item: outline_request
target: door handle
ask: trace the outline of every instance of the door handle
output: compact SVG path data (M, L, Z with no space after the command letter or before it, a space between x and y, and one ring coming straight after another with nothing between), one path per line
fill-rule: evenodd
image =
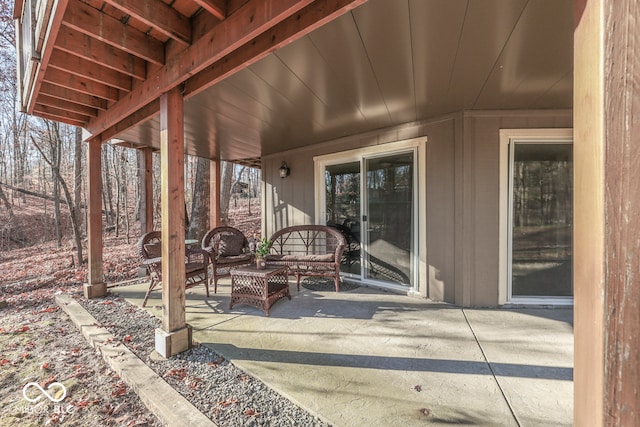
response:
M362 215L362 221L365 222L367 221L367 215Z

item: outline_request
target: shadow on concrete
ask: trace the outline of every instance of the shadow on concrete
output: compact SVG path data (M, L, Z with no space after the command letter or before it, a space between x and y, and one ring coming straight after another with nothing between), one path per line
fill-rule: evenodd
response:
M218 343L201 343L210 347L227 358L266 362L329 366L333 367L362 368L405 371L417 371L460 374L493 375L487 363L478 361L468 361L443 359L395 357L307 352L301 351L291 351L249 348L240 348L232 344ZM492 362L491 364L497 375L524 378L534 378L573 381L573 368L541 366Z

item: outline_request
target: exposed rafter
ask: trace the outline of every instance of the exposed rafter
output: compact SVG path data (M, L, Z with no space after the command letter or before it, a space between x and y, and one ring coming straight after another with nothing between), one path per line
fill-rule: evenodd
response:
M36 104L35 109L40 115L44 116L53 120L65 122L67 123L71 122L72 124L79 123L83 123L87 121L89 117L86 115L76 113L64 110L60 108L52 107L39 104Z
M154 28L161 33L173 39L186 45L191 44L191 26L189 20L167 4L159 0L103 0L108 4L141 21Z
M56 69L65 70L77 76L89 79L99 83L102 83L115 88L129 92L132 88L132 78L123 74L108 68L102 67L87 67L82 58L67 52L61 52L56 55L52 56L49 66Z
M101 99L97 97L83 93L67 88L50 83L44 82L41 87L41 94L62 100L67 100L74 103L101 110L106 110L108 104L107 100Z
M98 109L78 104L68 100L62 100L58 98L51 96L42 94L38 99L38 103L45 106L53 107L61 109L67 111L83 115L89 117L96 117Z
M84 67L101 66L123 73L139 80L144 80L146 77L146 65L145 61L106 43L79 32L73 29L63 27L60 31L56 43L56 49L73 54L91 62Z
M210 14L219 19L223 21L226 17L226 4L225 0L194 0L194 2L200 6L206 11Z
M64 16L64 25L80 32L152 63L160 65L164 64L164 46L161 42L122 22L113 18L78 0L69 0L69 6Z
M44 77L44 81L68 88L83 93L107 100L116 101L118 98L118 91L104 84L76 76L66 71L64 71L50 67Z

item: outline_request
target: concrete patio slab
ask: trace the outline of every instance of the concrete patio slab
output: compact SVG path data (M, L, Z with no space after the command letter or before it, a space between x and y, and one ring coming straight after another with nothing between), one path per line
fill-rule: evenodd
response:
M239 305L229 310L229 283L222 280L217 293L206 299L201 288L187 290L187 321L194 329L194 339L209 346L239 367L314 414L336 426L413 426L458 424L503 426L522 425L570 425L572 421L572 380L573 338L571 309L525 310L471 310L362 287L338 293L291 288L292 300L281 300L272 307L268 318L262 311L246 305ZM146 285L113 289L132 303L141 304ZM160 293L154 293L148 304L149 311L159 316L161 312Z

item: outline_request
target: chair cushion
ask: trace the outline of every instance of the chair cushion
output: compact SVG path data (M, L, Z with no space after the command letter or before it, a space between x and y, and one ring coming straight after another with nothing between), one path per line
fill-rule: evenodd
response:
M186 263L185 266L185 272L186 274L193 273L199 271L205 272L204 271L204 270L206 266L204 263L198 262L193 262L191 263Z
M265 257L266 261L292 261L304 263L305 262L332 262L336 259L334 254L304 255L276 255L272 254Z
M231 235L221 235L218 244L218 255L222 257L235 256L242 254L243 250L244 242L243 236Z
M162 253L161 248L161 244L157 243L152 243L150 244L146 244L145 243L144 248L147 254L148 258L154 258L161 257Z
M222 257L221 255L216 261L216 263L220 265L223 264L233 263L245 261L250 263L252 255L250 254L239 254L241 255Z

